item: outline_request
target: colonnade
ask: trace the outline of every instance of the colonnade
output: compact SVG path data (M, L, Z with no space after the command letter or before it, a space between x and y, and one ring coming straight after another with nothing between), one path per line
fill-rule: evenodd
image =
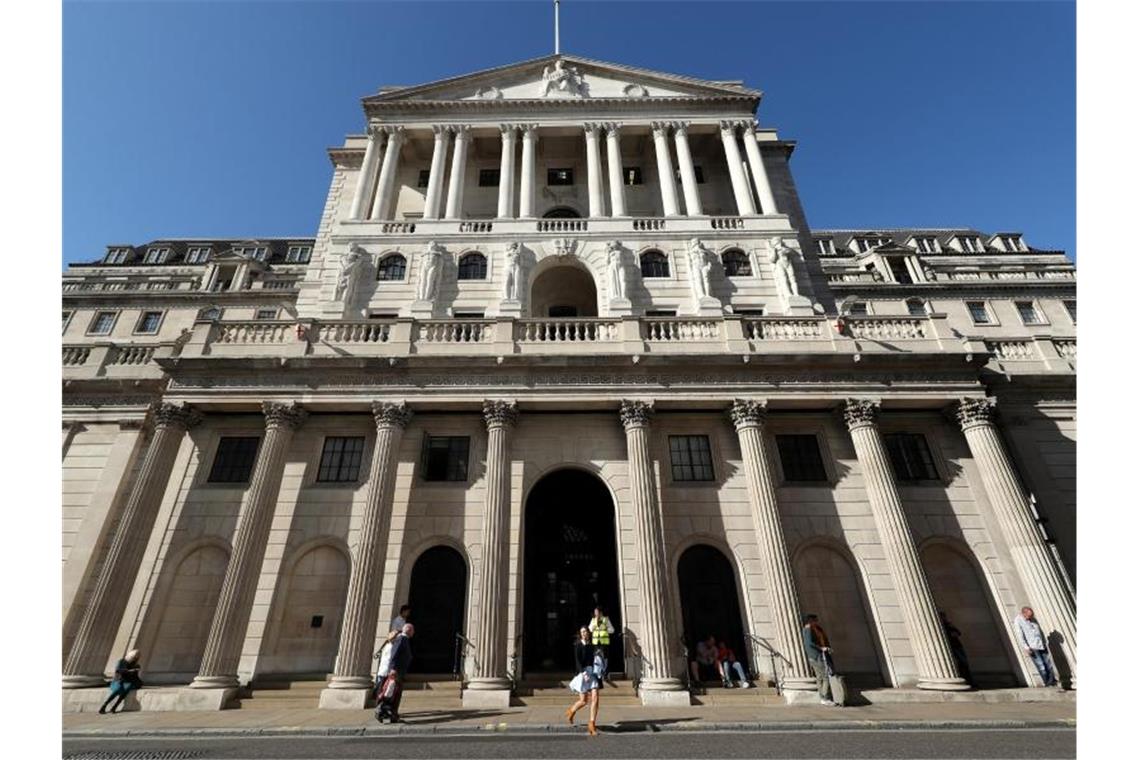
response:
M408 137L408 128L397 125L374 125L369 129L368 140L350 209L351 220L390 220L394 216L400 153ZM704 215L689 139L692 123L681 121L655 121L648 124L653 139L660 196L664 217ZM720 121L718 127L738 215L779 214L757 139L755 121ZM423 213L423 219L463 219L463 201L472 125L432 125L433 147ZM537 124L500 124L501 144L497 218L534 218L536 209L536 157L540 130ZM609 215L613 217L627 217L621 142L624 125L616 122L588 122L583 124L589 217L607 217L604 184L609 186ZM678 167L682 189L683 209L677 191L674 166ZM444 177L450 150L451 161L444 204ZM521 166L516 168L516 147L521 136ZM608 171L602 172L603 141ZM669 146L671 132L676 163Z
M151 411L154 432L64 666L64 687L100 685L130 590L134 583L182 437L202 416L185 405L160 404ZM910 530L878 426L879 402L850 398L842 408L863 477L880 542L916 662L919 688L945 691L969 688L956 669ZM682 668L670 598L662 513L650 443L654 412L651 400L622 399L618 416L625 433L641 618L635 633L641 656L641 695L645 702L669 703L689 698L678 676ZM238 684L237 670L290 442L308 414L299 404L264 402L265 429L199 673L191 689L233 690ZM375 641L399 443L411 414L403 402L373 402L376 439L360 536L353 559L337 662L322 707L362 707L371 681L371 654ZM963 398L954 409L1031 606L1038 610L1046 630L1058 632L1074 675L1076 670L1075 605L1034 522L1032 511L996 425L992 401ZM509 696L507 611L511 436L520 414L513 400L488 399L482 408L488 436L485 498L478 570L479 603L474 633L474 666L468 693L477 704L502 704ZM763 564L776 646L785 659L781 681L789 694L811 692L814 684L801 646L798 598L775 490L776 479L765 433L767 414L763 399L737 399L727 410L738 436L760 558Z

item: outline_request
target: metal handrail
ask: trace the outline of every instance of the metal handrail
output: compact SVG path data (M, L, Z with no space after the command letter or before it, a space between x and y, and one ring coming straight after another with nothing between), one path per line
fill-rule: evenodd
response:
M623 627L621 635L623 654L623 667L625 668L626 674L630 679L633 690L637 692L640 683L641 659L640 655L636 654L632 655L639 660L637 669L632 669L630 662L631 658L630 653L631 643L630 645L631 638L624 633L629 630Z
M777 669L776 658L778 658L788 665L792 664L790 660L777 650L775 649L763 638L751 633L747 633L746 636L754 644L758 645L768 653L777 695L782 694L781 678Z
M474 650L474 643L462 634L458 632L455 636L456 640L453 673L457 679L462 683L464 679L464 666L467 650Z
M684 665L683 670L685 688L688 692L692 693L691 672L691 668L689 658L689 649L683 636L679 641L681 645Z
M510 665L507 676L511 683L511 692L517 692L520 675L518 671L519 667L519 662L521 654L520 649L520 643L525 637L525 633L519 633L514 640L513 650L510 659Z

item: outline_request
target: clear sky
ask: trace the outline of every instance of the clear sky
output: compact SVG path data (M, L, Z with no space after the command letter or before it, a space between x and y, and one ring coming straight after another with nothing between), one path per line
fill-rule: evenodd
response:
M739 79L764 92L758 119L799 143L791 164L811 227L971 226L986 231L1021 230L1033 246L1075 251L1075 5L1070 2L597 2L562 0L562 52L708 79ZM387 84L412 85L552 53L552 3L548 0L508 2L80 2L64 4L64 261L98 259L107 243L143 243L159 237L234 237L314 235L332 171L324 149L364 129L360 98Z

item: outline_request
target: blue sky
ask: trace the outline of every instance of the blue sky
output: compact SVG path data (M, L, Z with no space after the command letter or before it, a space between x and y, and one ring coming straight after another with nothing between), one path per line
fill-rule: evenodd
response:
M710 79L740 79L764 92L759 120L799 144L791 162L810 226L815 227L973 226L986 231L1023 230L1030 245L1075 251L1075 6L1069 2L794 2L596 2L562 0L562 49L566 53ZM552 53L552 4L547 0L508 2L80 2L64 3L64 261L97 259L109 243L142 243L158 237L314 235L332 172L324 149L363 129L359 99L386 84L415 84Z

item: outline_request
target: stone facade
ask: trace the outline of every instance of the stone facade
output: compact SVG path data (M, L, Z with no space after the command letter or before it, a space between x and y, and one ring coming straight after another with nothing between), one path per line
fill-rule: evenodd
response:
M801 613L816 612L833 639L838 663L857 682L939 690L966 689L936 614L943 609L961 630L977 684L1036 685L1039 678L1013 637L1010 621L1023 604L1035 607L1066 678L1075 684L1075 269L1062 252L1030 248L1019 234L960 229L810 230L788 166L794 145L754 121L760 94L736 82L709 82L568 56L553 56L417 87L387 88L363 100L368 131L329 151L333 178L315 239L173 240L110 247L102 260L69 266L63 285L64 686L98 685L124 649L140 647L149 682L188 686L167 707L224 707L262 677L329 677L322 707L362 707L377 646L402 601L455 598L412 613L428 629L416 654L438 671L463 668L467 704L505 704L517 679L556 668L566 643L543 634L568 621L564 598L594 595L620 624L621 663L647 703L687 702L685 652L709 632L733 641L755 675L779 683L793 702L814 688L798 639ZM594 558L614 579L542 575L543 551L578 561L567 545L529 546L577 493L601 530L575 552L614 544Z

